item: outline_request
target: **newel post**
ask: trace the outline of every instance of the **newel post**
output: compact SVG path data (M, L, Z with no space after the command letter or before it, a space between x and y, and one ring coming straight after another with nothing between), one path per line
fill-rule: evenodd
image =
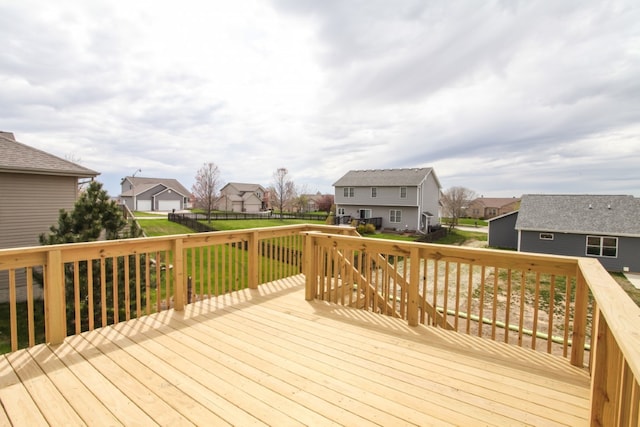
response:
M412 246L410 254L410 271L408 297L407 318L409 326L417 326L419 318L418 290L420 277L420 271L419 248Z
M184 310L186 289L185 285L184 268L184 253L183 255L184 248L182 238L175 238L173 241L172 248L174 256L174 264L173 268L174 278L174 309L180 311Z
M584 365L584 350L586 335L588 300L588 286L578 263L576 275L576 286L575 303L574 320L572 336L571 359L570 363L575 366L582 368Z
M314 249L313 242L313 232L304 232L303 272L305 276L305 299L308 301L315 299L316 295L317 273L313 253Z
M51 344L61 344L66 336L65 286L64 267L62 261L61 250L52 250L47 252L47 262L45 274L45 286L44 284L46 305L45 314L46 318L45 323L47 325L46 332L46 341Z
M248 285L250 289L257 289L259 282L259 271L258 267L259 253L259 248L260 242L259 238L258 231L253 231L249 234L248 243Z

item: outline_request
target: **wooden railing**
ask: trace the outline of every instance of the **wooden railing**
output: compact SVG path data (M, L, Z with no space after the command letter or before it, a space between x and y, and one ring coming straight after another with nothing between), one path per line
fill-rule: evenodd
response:
M588 259L416 243L408 243L306 232L305 253L306 299L316 298L404 319L411 325L426 324L563 356L578 368L589 364L592 376L592 424L604 426L615 425L638 426L640 401L640 310L595 259Z
M8 290L8 302L9 346L5 350L12 351L44 342L59 343L67 336L170 308L182 309L187 301L187 282L192 283L190 295L195 300L233 291L301 273L303 243L301 232L311 230L336 233L355 233L349 228L320 225L294 225L289 226L184 235L0 250L0 286Z
M574 366L589 367L592 377L592 425L639 425L640 389L640 311L595 259L588 259L371 239L354 236L353 228L316 225L296 225L280 227L89 243L0 250L0 284L8 289L7 315L11 351L43 342L58 343L68 336L169 308L183 309L189 294L194 301L302 273L306 276L306 299L318 298L404 319L411 325L431 325L566 357ZM44 286L43 299L37 295ZM191 292L187 292L187 283L192 283Z

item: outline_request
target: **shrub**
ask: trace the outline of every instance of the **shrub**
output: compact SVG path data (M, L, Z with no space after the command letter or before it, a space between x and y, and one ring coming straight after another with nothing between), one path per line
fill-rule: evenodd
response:
M359 234L374 234L375 232L375 226L372 224L361 224L357 226L357 230Z

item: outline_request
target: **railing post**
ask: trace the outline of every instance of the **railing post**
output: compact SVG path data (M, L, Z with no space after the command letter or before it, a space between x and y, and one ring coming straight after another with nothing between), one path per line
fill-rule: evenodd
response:
M184 252L183 242L181 237L176 237L173 241L174 264L173 268L175 289L174 296L174 309L180 311L184 310L185 291L184 268L184 257L183 250Z
M259 238L258 231L254 231L249 234L248 243L248 285L250 289L257 289L259 282L259 271L258 267L259 259L259 245L260 243Z
M47 259L45 283L45 294L46 308L45 312L47 329L46 330L46 341L51 344L61 344L66 336L65 284L64 269L60 250L52 250L47 252Z
M571 359L571 364L581 368L584 366L584 350L586 334L588 299L588 288L583 274L578 263L576 274L576 287L575 302L574 319L572 336Z
M304 232L304 239L303 271L305 275L305 299L308 301L315 299L316 295L317 273L313 255L313 232Z
M410 271L408 295L407 316L409 326L417 326L419 317L418 314L418 289L420 276L420 272L419 249L416 247L412 247L410 253Z

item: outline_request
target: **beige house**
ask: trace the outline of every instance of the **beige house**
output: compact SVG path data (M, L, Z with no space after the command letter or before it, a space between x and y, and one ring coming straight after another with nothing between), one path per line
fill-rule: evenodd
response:
M520 204L520 198L491 198L481 197L473 200L466 209L466 216L477 219L490 219L517 210Z
M216 210L236 212L259 212L267 209L267 197L265 197L266 192L265 188L258 184L244 183L227 183L220 191L220 196L216 203Z
M18 142L11 132L0 132L0 249L35 246L39 245L39 235L49 231L50 226L57 223L60 209L72 210L78 195L80 178L92 179L97 176L97 172ZM25 300L25 275L23 270L16 270L17 300ZM0 274L0 302L8 301L8 278L6 274Z
M18 142L12 133L0 131L0 205L0 248L10 248L39 245L38 235L49 231L49 227L57 222L60 209L72 210L78 195L79 179L96 177L99 173L79 165Z

